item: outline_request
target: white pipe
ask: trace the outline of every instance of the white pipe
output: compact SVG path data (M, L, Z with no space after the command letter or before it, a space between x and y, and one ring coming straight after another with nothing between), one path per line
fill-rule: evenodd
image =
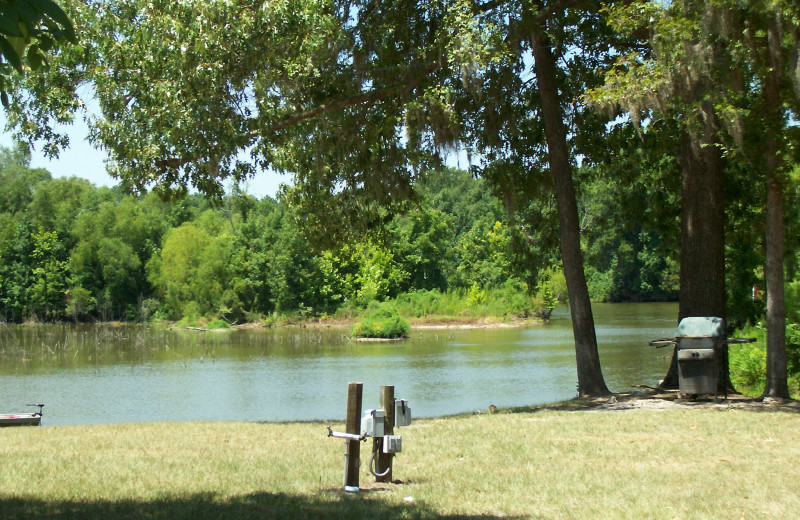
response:
M340 432L332 432L329 436L351 440L356 441L360 441L362 440L360 436L359 435Z
M354 434L339 432L332 431L329 425L328 428L328 436L331 437L341 438L353 441L362 441L366 439L366 435L361 436Z

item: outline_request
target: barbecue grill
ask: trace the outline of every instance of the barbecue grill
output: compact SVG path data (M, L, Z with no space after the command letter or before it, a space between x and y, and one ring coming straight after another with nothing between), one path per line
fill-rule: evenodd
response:
M682 395L696 396L706 394L712 394L717 396L719 386L718 377L719 371L720 349L729 344L754 342L756 338L739 338L727 339L725 319L717 317L686 317L681 320L674 337L651 341L650 345L659 347L670 346L675 346L678 364L679 384L679 390Z

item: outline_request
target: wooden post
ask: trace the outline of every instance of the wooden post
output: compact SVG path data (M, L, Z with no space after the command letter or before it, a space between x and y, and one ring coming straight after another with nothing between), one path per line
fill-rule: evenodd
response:
M380 406L385 411L384 428L384 435L393 435L393 431L395 422L394 386L381 386L380 391ZM378 450L375 472L382 475L388 468L388 472L385 475L376 477L376 482L392 482L392 470L393 454L387 454L383 453L383 439L375 439L373 442L373 448Z
M355 440L345 440L344 486L346 491L358 491L359 483L360 451L360 442ZM346 424L346 433L360 435L360 422L362 407L362 397L363 383L359 382L350 382L348 386Z

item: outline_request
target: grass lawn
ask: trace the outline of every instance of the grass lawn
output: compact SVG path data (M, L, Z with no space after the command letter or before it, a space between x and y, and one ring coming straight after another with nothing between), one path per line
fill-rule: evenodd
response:
M800 413L697 409L693 410L553 411L486 414L417 421L402 430L404 451L394 461L394 484L376 485L368 470L370 442L362 443L361 493L342 493L344 441L326 437L326 424L170 423L0 429L0 518L99 518L211 519L316 518L369 519L412 518L695 519L789 519L800 514Z

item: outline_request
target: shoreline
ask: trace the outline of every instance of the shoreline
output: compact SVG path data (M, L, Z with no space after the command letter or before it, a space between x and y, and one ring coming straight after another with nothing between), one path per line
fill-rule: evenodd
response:
M528 407L516 407L496 412L499 413L515 413L553 411L595 412L642 410L656 411L673 410L716 410L720 411L739 410L758 412L780 412L800 414L800 400L754 397L738 393L731 393L726 396L701 396L695 399L682 398L678 390L666 390L648 387L642 389L626 392L614 393L608 396L596 397L577 397L565 401Z
M412 329L430 330L463 329L498 328L511 328L545 324L548 321L538 318L515 318L508 320L497 318L462 319L446 318L417 318L408 320ZM358 318L350 319L316 319L304 321L295 321L278 324L266 324L259 322L254 322L231 326L231 328L248 328L293 327L291 326L324 328L331 327L349 327L358 322Z
M598 397L578 397L556 402L505 408L499 408L491 405L486 409L439 415L418 417L413 421L422 422L467 419L474 416L484 416L488 415L507 416L558 412L579 413L633 412L637 411L658 413L672 411L742 411L754 413L777 413L800 414L800 400L789 399L753 397L738 393L732 393L725 397L701 396L695 399L682 398L677 390L662 390L646 387L645 389L619 393ZM333 423L340 424L343 420L332 418L298 420L254 420L246 421L232 420L172 421L70 424L71 425L48 425L44 423L38 427L45 429L56 428L153 425L205 423L214 424L238 424L236 423L282 426Z
M475 320L454 320L444 319L440 321L432 319L409 320L411 330L459 330L482 329L517 328L531 326L540 326L546 324L547 320L536 318L516 319L505 321L483 318ZM293 327L310 328L349 328L359 321L355 319L342 319L295 321L277 324L267 324L263 322L251 322L231 325L227 328L209 328L194 326L177 326L173 323L162 323L168 330L179 330L203 332L222 332L239 329L243 330L265 328L289 328ZM127 325L127 322L107 322L95 324L117 327Z

